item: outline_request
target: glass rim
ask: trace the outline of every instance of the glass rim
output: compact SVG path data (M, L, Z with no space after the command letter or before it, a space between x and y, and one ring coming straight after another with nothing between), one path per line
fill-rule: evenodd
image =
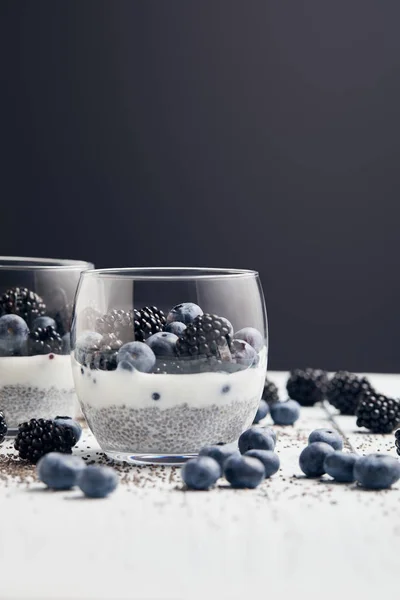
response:
M204 279L209 280L222 280L234 278L255 278L260 275L256 270L224 268L190 267L124 267L121 268L89 269L82 273L82 277L93 277L117 279L123 279L130 278L133 280L162 281L185 280L187 281Z
M10 271L19 270L24 271L61 270L80 271L94 268L94 264L89 262L71 259L40 258L34 257L8 256L0 256L0 271Z

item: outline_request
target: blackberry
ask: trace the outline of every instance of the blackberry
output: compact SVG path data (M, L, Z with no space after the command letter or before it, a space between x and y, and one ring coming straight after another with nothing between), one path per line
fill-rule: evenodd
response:
M327 379L326 373L322 370L312 369L309 368L304 370L300 369L292 370L288 381L286 387L290 398L297 401L301 406L313 406L315 403L323 400L326 389Z
M134 309L133 313L134 329L134 337L135 341L144 341L153 334L163 331L166 323L166 319L164 313L153 305L152 307L144 307L140 310Z
M58 425L52 420L36 419L32 419L28 422L23 423L18 426L18 432L15 439L14 446L18 452L20 458L28 460L34 464L43 456L50 452L58 452L68 454L72 454L72 448L76 443L76 438L71 428Z
M39 355L43 355L52 353L55 354L62 354L63 350L63 342L61 337L53 326L49 326L44 328L38 328L31 332L28 341L28 352L30 356Z
M102 316L98 310L92 306L86 306L79 314L79 318L81 329L89 331L94 331L96 326L96 320Z
M89 350L86 356L85 364L91 369L110 371L116 370L117 366L117 356L119 350L123 344L121 340L117 338L115 334L110 333L103 336L98 346Z
M338 371L328 383L326 393L327 400L344 415L355 415L358 404L366 392L372 392L374 391L370 383L366 377L361 378L355 375L345 371Z
M400 456L400 429L397 429L395 433L395 444L397 452L397 454L399 454Z
M95 328L96 331L102 334L113 334L124 343L128 343L134 339L133 313L120 309L113 309L108 313L96 319Z
M364 427L375 433L387 434L393 431L400 423L400 401L372 392L366 392L364 396L360 401L356 410L357 422L357 427Z
M46 310L46 306L42 298L34 292L25 288L16 287L7 290L0 298L0 310L1 314L15 314L23 318L30 328L32 326L33 322L36 318L45 314Z
M164 328L167 322L166 316L165 315L163 311L155 306L150 306L152 307L144 307L142 310L148 311L149 310L151 311L155 318L161 322L163 328Z
M231 340L229 327L226 322L216 315L204 314L195 318L193 322L188 324L186 329L181 335L177 342L177 354L184 357L193 356L198 356L215 357L227 360L231 359L230 348Z
M0 411L0 443L2 443L7 435L8 429L7 425L3 412Z
M266 401L268 405L271 405L279 401L278 389L277 387L273 382L266 378L265 380L264 389L262 394L262 398Z

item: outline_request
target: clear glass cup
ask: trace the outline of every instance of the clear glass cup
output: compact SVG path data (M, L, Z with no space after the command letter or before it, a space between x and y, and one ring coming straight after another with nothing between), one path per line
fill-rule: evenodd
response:
M262 394L267 366L268 346L267 318L263 293L258 273L253 271L228 269L176 268L94 269L82 273L76 297L71 338L73 374L77 395L87 422L103 451L112 459L136 463L179 464L197 453L205 445L235 442L242 432L252 424Z
M10 434L15 433L18 424L32 418L53 418L58 415L73 415L79 408L75 393L70 362L70 328L74 298L81 272L86 269L93 268L93 264L82 261L16 257L0 257L0 410L4 413Z

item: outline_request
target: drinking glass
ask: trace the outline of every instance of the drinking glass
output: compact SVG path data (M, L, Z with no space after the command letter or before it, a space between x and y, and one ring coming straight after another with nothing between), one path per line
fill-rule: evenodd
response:
M81 272L86 269L93 268L93 264L82 261L18 257L0 257L0 410L4 414L10 434L14 433L19 423L34 418L53 418L58 415L73 416L79 407L74 390L70 360L70 328L74 298Z
M252 424L262 394L267 366L268 346L267 318L263 293L258 272L236 269L187 268L134 268L121 269L88 270L82 273L76 297L71 338L73 374L77 395L88 424L103 451L111 458L136 463L180 464L197 453L205 445L235 442L242 432Z

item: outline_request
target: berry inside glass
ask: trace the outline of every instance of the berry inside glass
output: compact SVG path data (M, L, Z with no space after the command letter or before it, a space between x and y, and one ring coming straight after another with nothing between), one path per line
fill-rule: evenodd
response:
M197 453L204 445L229 443L237 440L242 432L253 422L264 386L268 351L267 319L263 294L258 274L254 271L227 269L144 268L91 270L82 274L76 299L71 338L73 373L77 395L88 424L104 452L114 459L137 463L180 464Z
M73 415L79 405L76 399L70 363L70 329L73 301L81 271L94 266L89 263L78 261L13 257L0 257L0 409L8 426L8 434L14 433L18 424L33 418L53 418L59 414Z

